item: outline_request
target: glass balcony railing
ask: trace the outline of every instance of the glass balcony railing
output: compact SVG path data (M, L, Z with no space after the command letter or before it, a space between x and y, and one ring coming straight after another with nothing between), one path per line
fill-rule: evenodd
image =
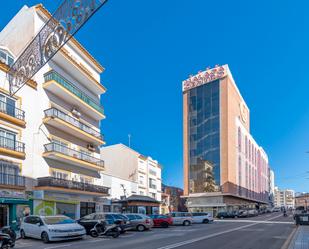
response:
M91 135L92 135L101 140L103 140L103 135L99 132L95 130L89 126L81 122L77 119L71 116L70 116L63 112L55 108L51 108L44 111L45 115L45 117L56 117L74 126Z
M0 101L0 112L4 113L20 120L25 120L25 115L24 111L15 107L15 106L5 102L1 100Z
M92 184L88 183L74 181L63 179L56 178L52 177L41 177L43 178L38 178L38 182L37 186L45 187L47 186L54 187L58 187L68 189L85 191L98 193L105 194L109 194L109 188L107 187Z
M73 84L62 76L56 72L52 70L53 71L50 71L45 74L44 75L45 82L53 80L72 93L84 102L95 109L96 110L101 113L104 114L104 112L103 108L98 102L94 100L83 92L83 91L79 89Z
M0 185L10 185L14 186L25 187L25 177L18 175L8 174L0 173Z
M74 158L93 164L102 168L103 170L104 166L104 161L94 157L86 153L72 149L68 147L55 142L51 142L53 143L46 144L44 145L45 149L45 152L57 152L70 157Z
M0 137L0 147L11 150L18 152L25 153L25 144L21 142L1 136Z

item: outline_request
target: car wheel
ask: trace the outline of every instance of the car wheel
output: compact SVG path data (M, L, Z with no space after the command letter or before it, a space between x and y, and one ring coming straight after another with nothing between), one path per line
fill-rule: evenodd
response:
M183 226L188 226L192 223L191 222L187 220L183 222Z
M90 232L90 236L94 238L98 237L98 233L94 230L91 230Z
M209 220L208 219L204 219L203 222L204 224L208 224L209 222Z
M220 216L220 219L224 219L224 217L222 216Z
M45 232L43 232L41 236L41 238L44 243L48 243L49 241L49 237L47 233Z
M164 223L161 223L161 227L164 228L168 228L169 226L170 225L166 222L162 222Z
M9 249L11 247L7 244L5 245L4 245L0 248L3 249Z
M22 239L26 239L27 237L23 229L22 231L21 229L20 234L20 235Z
M146 229L144 225L138 225L136 229L138 230L136 231L142 232L146 230L144 229Z

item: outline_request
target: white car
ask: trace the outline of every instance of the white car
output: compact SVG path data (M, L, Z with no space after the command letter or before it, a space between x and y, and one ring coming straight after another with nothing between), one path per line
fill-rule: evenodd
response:
M46 243L50 241L58 241L63 240L83 238L86 233L84 227L80 225L70 218L66 216L61 215L53 216L39 216L31 215L24 218L21 224L20 231L21 238L26 239L24 238L30 237L34 238L41 239Z
M202 223L206 224L212 222L213 222L214 219L213 218L211 214L210 213L200 212L192 212L193 223Z
M188 226L192 225L193 221L192 214L187 212L173 212L169 214L168 214L171 218L172 216L173 224L174 225L179 225Z

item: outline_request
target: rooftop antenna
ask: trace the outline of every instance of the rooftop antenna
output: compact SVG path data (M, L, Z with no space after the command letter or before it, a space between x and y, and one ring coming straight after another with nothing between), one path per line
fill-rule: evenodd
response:
M131 134L128 134L128 143L130 149L131 147Z

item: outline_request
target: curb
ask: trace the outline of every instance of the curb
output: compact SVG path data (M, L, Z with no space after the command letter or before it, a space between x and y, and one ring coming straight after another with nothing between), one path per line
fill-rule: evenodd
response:
M296 232L299 230L299 226L295 226L295 227L292 232L287 239L281 248L282 249L288 249L290 246L292 241L294 241Z

